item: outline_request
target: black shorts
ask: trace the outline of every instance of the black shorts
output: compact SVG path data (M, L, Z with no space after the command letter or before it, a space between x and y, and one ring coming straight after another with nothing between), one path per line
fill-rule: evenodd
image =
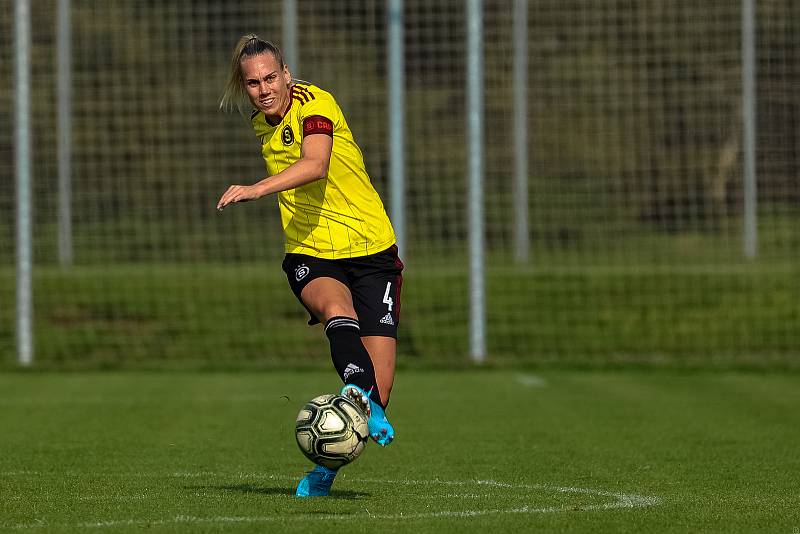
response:
M308 325L319 324L319 320L304 304L300 296L303 289L312 280L323 277L332 278L346 285L352 294L354 308L358 316L362 336L384 336L396 338L400 315L400 303L403 263L399 258L397 246L394 245L384 251L361 257L337 259L324 259L306 255L289 253L285 256L282 266L292 290L311 316Z

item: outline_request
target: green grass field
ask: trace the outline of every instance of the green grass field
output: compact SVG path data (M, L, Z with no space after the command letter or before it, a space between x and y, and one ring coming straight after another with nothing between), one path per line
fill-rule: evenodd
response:
M389 412L399 438L385 450L371 444L359 461L343 469L330 498L300 500L292 496L296 481L310 465L293 443L293 420L300 406L310 397L337 389L338 382L333 371L269 373L3 373L0 382L0 532L484 532L490 528L500 532L799 532L800 512L800 375L757 373L682 373L662 371L501 371L427 372L400 370Z

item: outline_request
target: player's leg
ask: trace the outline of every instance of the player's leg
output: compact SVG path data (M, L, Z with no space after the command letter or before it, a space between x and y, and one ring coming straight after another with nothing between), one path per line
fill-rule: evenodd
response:
M367 349L360 334L360 326L349 289L345 284L332 278L323 277L312 281L301 291L301 298L304 303L325 325L325 331L330 343L332 360L337 371L345 384L342 390L342 394L352 399L367 413L370 436L378 443L384 446L390 443L394 436L394 430L386 418L384 411L385 403L382 399L381 388L378 384L374 361L381 362L381 381L390 387L383 386L387 400L394 373L393 356L395 347L379 342L372 342L373 350L378 351L376 359ZM387 363L390 355L385 353L387 348L391 349L392 364L391 375L387 373Z
M322 276L311 280L304 286L300 293L300 299L309 310L323 323L327 322L330 318L338 316L357 318L353 305L351 292L345 284L335 278L327 276Z
M330 343L331 354L334 366L344 382L351 381L366 391L377 390L374 371L370 357L361 339L357 312L354 308L351 292L347 285L348 278L340 261L323 259L297 254L287 254L282 265L293 292L310 314L309 324L325 323L325 331Z
M371 408L369 424L371 437L381 445L388 445L394 438L394 430L385 415L384 410L388 403L394 379L396 356L396 338L400 315L400 291L402 284L402 274L403 265L397 256L397 247L392 247L387 250L370 256L348 260L349 287L353 298L353 303L361 325L361 338L371 357L378 387L378 394L369 396Z
M355 384L366 392L374 391L377 396L378 387L374 368L370 354L365 347L360 334L360 325L353 305L351 292L347 286L338 280L326 276L310 281L301 292L301 300L317 318L325 324L325 333L329 340L333 364L345 384Z
M334 366L344 382L358 383L359 387L367 390L376 389L375 375L370 356L361 340L359 325L349 289L341 282L331 277L320 277L309 282L300 293L301 302L325 325L325 331L330 343L331 354ZM312 496L328 496L337 472L322 466L317 466L299 482L295 496L305 497Z
M331 277L321 277L309 281L300 292L300 298L309 311L325 324L325 333L329 339L332 359L335 367L345 385L341 392L356 402L367 413L370 435L375 441L384 446L391 442L394 432L384 413L372 359L362 340L360 325L350 289L341 281Z
M376 381L378 388L376 392L370 395L350 383L342 388L342 393L358 403L368 410L369 418L368 423L370 435L374 441L383 446L390 444L395 436L395 432L384 411L388 403L394 379L396 346L396 339L385 336L363 336L362 340L367 348L375 370Z
M394 381L396 361L396 338L385 336L362 336L361 340L365 346L371 358L374 370L379 394L380 404L385 408L389 401Z
M374 372L369 354L361 341L356 312L353 307L352 297L348 288L341 280L347 280L335 263L301 255L287 254L283 266L293 292L311 315L310 325L324 320L326 327L326 333L330 342L333 362L343 380L346 374L350 379L356 368L355 379L366 390L377 389ZM316 496L327 496L333 484L337 471L316 465L298 484L296 495L301 497Z

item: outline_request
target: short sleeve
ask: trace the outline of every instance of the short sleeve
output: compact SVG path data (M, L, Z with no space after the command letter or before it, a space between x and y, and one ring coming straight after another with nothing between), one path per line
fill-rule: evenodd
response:
M303 136L314 134L324 134L333 136L336 113L335 104L328 96L329 95L310 91L300 86L294 86L292 96L300 101L301 105L299 113L299 120Z

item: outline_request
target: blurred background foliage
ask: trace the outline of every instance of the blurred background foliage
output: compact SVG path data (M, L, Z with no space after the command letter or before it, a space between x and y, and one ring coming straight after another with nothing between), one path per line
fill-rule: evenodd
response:
M492 293L489 297L492 353L523 362L561 357L647 360L651 354L797 354L797 262L800 250L800 91L800 3L789 0L758 1L757 30L759 260L742 259L742 118L741 3L726 1L545 0L529 3L528 80L530 260L514 265L512 27L511 1L484 0L486 199L486 234ZM277 266L267 283L249 270L254 261L276 266L284 251L274 198L217 214L214 202L230 183L253 183L265 175L257 141L244 118L217 109L232 48L239 36L252 31L281 44L281 1L227 3L208 0L73 0L73 271L57 268L56 39L55 1L33 2L32 99L37 306L44 358L70 360L77 353L152 354L176 337L196 340L165 352L175 355L234 353L257 359L263 350L263 340L213 332L229 316L246 323L249 312L262 315L297 306L287 298L272 305L251 301L247 288L262 282L285 296ZM417 354L448 353L462 358L466 348L467 259L466 94L465 10L463 1L405 1L405 110L407 141L407 257L410 277L406 348ZM335 93L362 149L374 182L388 207L388 129L385 3L299 1L299 61L292 73ZM0 190L1 348L12 354L15 188L13 168L13 8L0 10ZM206 303L197 293L218 281L214 265L240 266L228 299ZM310 352L319 339L286 326L285 354ZM169 265L188 265L189 287ZM681 277L673 273L689 264L701 269ZM683 336L669 330L678 320L687 327ZM150 337L137 316L161 333ZM293 325L300 315L287 311Z

